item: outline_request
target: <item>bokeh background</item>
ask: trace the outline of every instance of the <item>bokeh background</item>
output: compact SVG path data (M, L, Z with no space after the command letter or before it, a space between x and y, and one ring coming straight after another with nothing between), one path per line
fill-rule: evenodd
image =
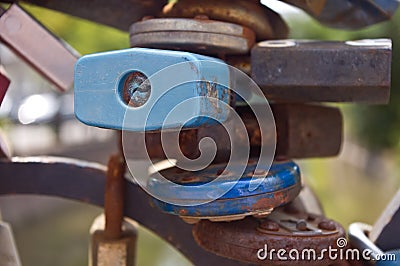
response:
M291 28L291 38L308 39L347 40L367 38L391 38L393 42L392 88L390 105L376 106L345 104L338 105L344 113L345 125L345 134L343 147L340 156L334 158L305 160L299 161L305 180L315 191L321 201L327 216L340 222L346 227L352 222L361 221L373 224L400 186L399 168L400 152L400 74L400 10L390 21L358 31L348 31L329 29L321 25L297 9L270 0L265 2L277 11L281 13ZM0 62L3 69L12 80L12 84L0 110L0 124L1 134L8 140L14 155L59 155L106 163L108 154L116 150L114 136L111 131L84 126L75 120L73 113L73 93L60 94L55 92L49 84L22 62L5 47L0 46ZM23 265L41 265L78 266L87 265L87 258L90 226L94 218L101 213L101 209L74 202L52 198L24 196L0 197L0 207L4 220L12 224L18 248ZM63 39L83 55L96 52L121 49L130 47L127 33L52 11L28 5L23 5L29 12L59 37ZM141 229L139 234L138 265L190 265L180 254L145 229Z

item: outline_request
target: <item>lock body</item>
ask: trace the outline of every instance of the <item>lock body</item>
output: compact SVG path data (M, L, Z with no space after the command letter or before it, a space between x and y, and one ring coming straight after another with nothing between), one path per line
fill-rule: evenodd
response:
M153 194L158 195L165 199L178 199L183 205L175 205L157 199L153 199L154 203L163 211L171 214L178 215L187 220L194 219L193 221L201 219L208 219L214 221L224 221L241 219L248 215L260 216L269 214L275 208L290 202L298 195L301 189L301 180L299 168L294 162L290 161L284 162L274 162L268 172L259 173L255 172L256 167L256 163L249 163L246 168L239 181L234 173L224 173L225 164L216 164L197 172L183 172L177 168L172 168L159 173L177 186L172 186L168 183L158 178L159 176L151 176L148 182L148 188ZM206 200L213 193L213 189L216 191L224 190L225 187L227 192L219 198L213 201L201 205L188 206L190 202ZM256 189L250 189L250 183L253 178L262 180ZM189 192L181 190L181 185L190 186L199 186ZM208 186L200 186L217 179L211 188ZM230 188L234 182L234 187ZM218 180L217 177L223 177Z
M106 128L135 131L141 131L156 130L185 127L195 127L223 122L227 119L231 102L229 87L229 70L226 64L217 59L185 52L181 52L140 48L134 48L125 50L90 55L82 57L77 63L75 69L75 114L80 121L89 125Z

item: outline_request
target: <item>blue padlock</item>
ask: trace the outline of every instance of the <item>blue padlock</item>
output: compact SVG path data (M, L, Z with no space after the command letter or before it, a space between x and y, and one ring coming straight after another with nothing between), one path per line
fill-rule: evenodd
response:
M124 50L87 55L79 59L75 67L75 113L77 118L87 125L121 130L138 131L158 130L183 127L191 128L225 122L228 116L233 99L229 87L229 68L223 61L210 57L185 52L140 48L133 48Z
M168 203L159 199L153 198L154 203L164 212L181 216L185 221L204 219L208 219L214 221L226 221L240 219L250 215L257 216L267 215L275 208L288 203L295 199L301 190L301 179L299 167L292 161L285 161L281 162L274 162L269 170L262 173L256 173L256 163L250 162L239 180L234 175L234 173L224 173L224 164L212 165L203 170L195 172L183 172L178 168L172 168L159 172L162 176L176 184L176 186L171 186L171 184L163 180L157 175L150 176L147 187L148 191L159 196L159 198L179 200L183 205L176 205ZM206 200L214 190L202 185L208 183L220 175L225 175L219 181L214 184L215 190L223 190L226 188L226 193L221 197L213 201L207 203L194 206L188 206L185 202L201 201ZM259 186L255 189L248 189L252 178L258 178L263 179ZM181 189L181 185L190 186L199 186L188 194Z

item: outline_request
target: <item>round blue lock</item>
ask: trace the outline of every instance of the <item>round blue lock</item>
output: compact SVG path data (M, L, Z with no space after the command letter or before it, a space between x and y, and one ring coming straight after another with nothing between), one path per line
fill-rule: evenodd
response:
M161 175L175 184L168 183L157 175L150 176L147 188L166 199L179 199L183 206L167 203L158 199L153 199L154 203L163 211L172 214L184 217L218 219L218 217L236 217L242 218L247 215L265 214L271 211L275 208L290 202L299 194L301 187L301 180L299 166L292 161L273 162L269 171L261 171L255 172L256 167L256 163L249 163L239 180L234 173L225 172L225 164L218 164L209 166L203 170L194 172L184 171L176 167L167 169L160 172ZM214 185L218 191L227 188L227 192L221 197L213 201L204 204L193 206L187 206L186 202L191 202L197 200L203 200L212 197L213 190L208 187L201 187L201 185L214 180L218 181ZM196 190L189 193L182 193L181 185L190 186L196 186L200 185ZM254 178L260 181L259 186L251 190L249 189L250 181Z

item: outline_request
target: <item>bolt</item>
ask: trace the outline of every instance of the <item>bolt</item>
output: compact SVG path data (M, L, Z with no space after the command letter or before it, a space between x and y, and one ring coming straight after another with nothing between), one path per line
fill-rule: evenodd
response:
M312 221L316 220L317 216L318 215L312 214L308 214L307 220Z
M336 226L334 222L332 222L334 221L325 220L321 221L318 225L318 228L324 230L332 231L336 230Z
M277 223L269 220L265 220L260 223L259 228L264 230L271 231L279 231L279 227L278 223Z
M140 72L136 71L129 74L124 83L122 97L125 103L133 107L140 107L146 103L150 96L151 90L151 86L147 76Z
M301 219L297 221L296 224L296 229L300 231L307 231L307 222L303 219Z

